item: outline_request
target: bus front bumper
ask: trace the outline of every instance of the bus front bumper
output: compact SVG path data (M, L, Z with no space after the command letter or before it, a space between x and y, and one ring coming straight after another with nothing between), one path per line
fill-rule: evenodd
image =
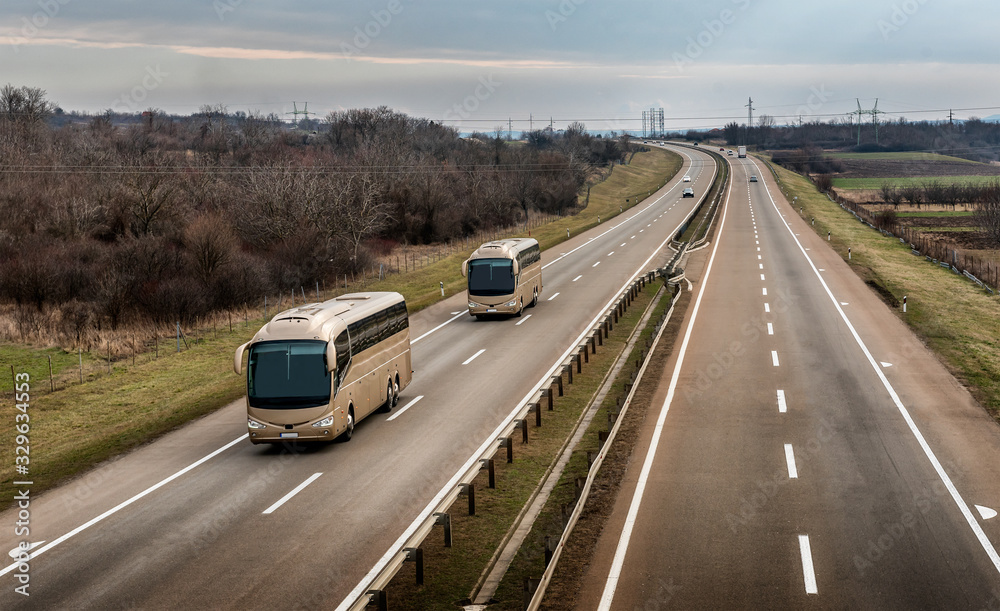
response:
M481 315L501 315L516 314L518 310L516 299L495 305L481 304L477 302L469 301L469 313L474 316Z

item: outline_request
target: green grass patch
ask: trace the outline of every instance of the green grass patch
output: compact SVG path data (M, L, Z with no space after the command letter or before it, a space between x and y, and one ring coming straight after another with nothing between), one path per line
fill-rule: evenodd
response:
M892 160L915 161L936 161L959 162L973 164L977 164L978 162L956 157L934 153L918 152L908 151L910 152L890 152L868 153L828 153L827 156L839 159L862 160Z
M977 400L996 418L1000 419L1000 328L996 325L998 300L964 278L912 255L909 246L892 237L885 237L867 227L815 189L810 181L781 167L774 166L783 191L789 199L797 197L806 218L816 218L814 230L823 237L832 232L831 246L846 260L848 247L852 248L851 266L862 279L901 300L904 295L908 296L908 314L902 318L942 359L956 377L963 381Z
M574 384L564 384L565 396L555 398L555 410L543 412L542 428L534 427L534 415L529 416L529 444L522 444L519 431L514 434L513 464L506 464L506 449L495 454L497 489L489 490L485 471L476 480L476 516L468 516L468 500L462 496L450 509L453 535L452 549L444 548L442 530L438 527L422 544L426 567L424 586L415 585L415 567L407 564L394 578L387 591L390 607L404 609L454 609L457 603L468 597L494 552L570 434L580 415L592 399L659 287L659 283L651 283L634 299L630 308L579 373L574 373ZM520 585L497 592L501 603L491 609L521 609ZM573 498L573 482L561 481L550 500L557 508ZM521 549L518 559L542 557L543 550L533 542ZM552 513L542 515L546 527L551 527ZM574 456L574 469L579 470L581 457ZM585 453L582 467L586 467Z
M856 190L862 189L875 190L879 189L886 183L898 187L922 187L932 182L936 182L943 185L957 184L966 185L985 185L1000 180L1000 176L994 176L973 175L971 176L937 176L915 177L876 177L854 178L833 178L833 186L839 189Z

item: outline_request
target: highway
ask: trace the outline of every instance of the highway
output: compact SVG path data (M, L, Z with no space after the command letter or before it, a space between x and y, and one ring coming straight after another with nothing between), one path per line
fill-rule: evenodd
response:
M188 609L333 607L340 603L370 572L482 444L491 442L498 424L527 399L543 380L543 374L563 359L632 277L667 260L665 244L697 199L681 199L681 175L690 172L699 197L711 185L715 164L706 153L678 149L685 158L684 169L660 191L621 215L542 254L544 287L539 304L519 318L479 322L467 315L464 292L410 317L414 379L391 414L376 414L358 424L353 440L290 453L279 447L253 446L246 438L245 403L238 401L31 501L31 539L37 544L30 565L30 599L16 593L15 564L3 568L0 608L184 608ZM0 548L11 551L19 541L11 527L0 530ZM13 509L0 514L0 523L12 525L18 520Z
M914 335L783 198L767 167L752 159L733 159L733 185L712 247L694 254L685 267L697 295L682 324L682 337L657 381L658 389L618 499L581 587L576 609L705 608L1000 609L1000 562L995 547L1000 537L1000 459L1000 433L996 424Z

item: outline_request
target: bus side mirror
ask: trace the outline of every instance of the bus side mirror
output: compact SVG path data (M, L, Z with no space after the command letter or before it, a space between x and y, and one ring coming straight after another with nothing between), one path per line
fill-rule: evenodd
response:
M513 260L512 263L512 272L513 276L518 276L520 271L519 264L517 260Z
M245 350L250 343L251 342L247 342L236 349L234 360L234 372L238 375L242 375L242 363Z
M332 341L327 343L325 351L326 368L328 372L333 372L336 368L336 352L335 345Z
M467 277L468 266L469 260L465 260L462 264L461 272L463 277Z

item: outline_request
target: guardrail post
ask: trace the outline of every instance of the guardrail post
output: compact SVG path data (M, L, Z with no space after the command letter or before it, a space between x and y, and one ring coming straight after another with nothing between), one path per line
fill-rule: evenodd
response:
M441 512L434 514L436 525L442 525L444 528L444 546L448 548L452 547L452 535L450 514Z
M564 365L564 369L567 374L567 380L568 384L573 384L573 375L572 358L576 358L571 356L571 361L569 365Z
M557 383L558 389L558 396L564 396L564 389L563 385L562 372L560 375L555 377Z
M597 340L595 336L591 335L588 340L590 349L593 354L596 354L597 350Z
M551 560L553 553L550 535L546 535L544 541L544 563L547 568Z
M609 431L598 431L599 450L602 449L609 436Z
M370 590L366 593L369 597L369 603L365 607L369 607L373 605L380 611L387 611L387 601L386 592L383 590Z
M507 457L507 463L512 463L513 461L512 438L508 436L508 437L500 437L501 447L505 447L507 451L506 453Z
M547 397L548 406L548 410L551 411L554 409L554 393L551 384L550 384L546 391Z
M405 561L411 562L415 562L416 581L416 585L424 585L424 573L423 552L422 548L416 547L418 548L403 548L406 555Z
M541 402L537 402L533 404L532 408L535 414L535 422L537 428L542 426Z
M469 516L475 516L475 489L473 483L459 483L459 487L462 492L468 496L469 510Z
M531 603L531 601L539 585L541 580L537 578L525 577L523 586L524 590L524 609L528 609Z
M583 346L578 346L578 350L576 358L577 362L577 373L582 373L582 366L583 362L589 363L589 353L586 344L582 345ZM581 360L581 352L583 357Z
M522 443L527 444L528 442L528 430L527 419L519 419L519 426L522 432Z
M493 457L486 459L480 459L480 462L484 465L481 469L485 468L488 472L488 487L491 489L495 489L495 466Z

